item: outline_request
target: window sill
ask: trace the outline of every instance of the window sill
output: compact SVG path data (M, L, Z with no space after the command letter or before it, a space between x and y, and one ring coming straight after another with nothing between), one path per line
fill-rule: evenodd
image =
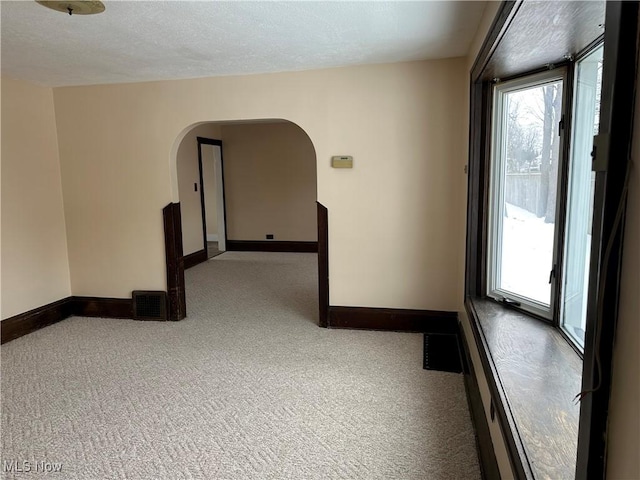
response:
M498 414L516 478L575 478L580 405L575 405L574 398L581 389L582 359L557 330L552 326L518 311L514 311L487 299L468 298L465 304L490 388L494 405Z

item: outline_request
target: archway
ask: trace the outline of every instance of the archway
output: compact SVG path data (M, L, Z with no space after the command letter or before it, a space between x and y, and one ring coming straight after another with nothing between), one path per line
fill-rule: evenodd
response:
M195 123L183 129L174 142L171 154L172 169L176 179L177 202L165 208L165 235L167 239L167 279L170 302L170 319L177 320L186 317L184 270L207 260L207 241L206 212L203 177L203 145L221 145L222 200L225 206L225 236L227 251L318 252L319 241L321 246L319 276L321 298L326 299L321 305L328 304L328 291L326 241L326 210L317 205L317 162L315 148L307 133L295 123L281 119L260 119L256 120L201 122ZM320 322L322 326L325 308L320 307Z

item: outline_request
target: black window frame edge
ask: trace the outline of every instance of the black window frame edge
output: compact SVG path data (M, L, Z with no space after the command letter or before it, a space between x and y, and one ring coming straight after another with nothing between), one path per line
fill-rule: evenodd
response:
M639 2L616 1L606 3L606 14L603 65L603 99L600 112L600 134L609 134L607 172L596 172L596 183L594 225L600 225L600 239L592 246L591 261L592 268L590 273L587 324L582 384L583 391L589 391L599 384L599 388L587 394L581 404L576 478L604 478L606 474L607 430L614 350L618 315L626 201L623 195L632 146L637 81ZM600 341L596 343L594 327L596 311L611 312L611 321L603 322L600 329ZM604 264L604 247L611 237L613 241L610 260ZM616 212L622 201L624 209L620 226L615 225ZM601 361L601 376L597 379L596 354ZM608 90L612 92L611 102L606 101L605 94Z
M601 104L600 133L609 133L608 155L610 160L607 172L597 172L594 219L594 226L598 220L600 231L599 241L592 245L591 264L597 266L590 271L587 330L583 358L582 388L585 392L599 384L599 388L586 394L581 403L576 466L576 478L606 478L607 429L612 373L612 361L617 321L625 214L620 226L614 232L616 212L622 198L632 144L637 75L639 11L638 2L606 2L604 44L603 101L605 89L612 89L612 100L609 105ZM488 148L490 137L492 95L490 83L481 81L481 75L523 1L503 1L472 67L470 78L470 100L467 227L465 270L465 306L498 415L513 472L518 479L534 477L485 339L473 303L473 298L486 298L486 256L489 167ZM593 312L612 312L611 320L601 325L600 342L596 345ZM603 264L604 244L612 236L612 254L607 264ZM553 326L568 340L557 315ZM583 49L584 54L603 40L601 36ZM600 279L604 279L607 288L600 296ZM596 364L596 351L601 363L600 378ZM564 142L567 149L570 142Z

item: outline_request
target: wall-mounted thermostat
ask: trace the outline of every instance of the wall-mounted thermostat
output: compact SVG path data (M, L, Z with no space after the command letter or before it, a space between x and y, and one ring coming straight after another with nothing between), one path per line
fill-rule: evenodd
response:
M331 166L334 168L353 168L353 157L351 156L333 156L331 159Z

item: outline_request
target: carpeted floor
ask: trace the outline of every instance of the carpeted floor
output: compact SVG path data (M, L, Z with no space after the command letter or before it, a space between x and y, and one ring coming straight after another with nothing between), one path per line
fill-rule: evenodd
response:
M422 370L422 335L321 329L317 327L316 254L297 254L229 252L186 271L188 318L182 322L164 323L74 317L6 344L1 349L2 393L2 461L28 461L33 471L42 461L62 463L62 473L49 473L46 478L93 479L476 479L480 477L474 437L461 375ZM38 478L39 474L3 474L3 478Z

